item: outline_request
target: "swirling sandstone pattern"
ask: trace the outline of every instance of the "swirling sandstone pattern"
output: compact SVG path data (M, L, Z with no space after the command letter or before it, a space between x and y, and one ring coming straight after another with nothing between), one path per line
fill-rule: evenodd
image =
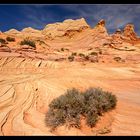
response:
M94 28L89 27L89 26L83 18L78 20L67 20L62 23L57 23L46 26L44 30L40 31L30 28L24 29L20 32L16 30L12 30L0 34L0 37L5 38L9 36L15 37L16 41L14 42L8 42L8 44L0 44L0 135L140 135L140 65L140 39L134 32L134 28L132 25L128 25L124 28L124 32L118 29L116 33L109 35L105 26L105 21L101 20ZM81 118L82 128L80 129L72 128L68 128L68 126L62 126L57 128L56 131L50 131L49 127L45 125L45 115L48 109L49 103L55 98L63 94L69 88L74 87L83 90L91 86L94 87L99 87L112 92L117 96L118 101L116 109L104 114L100 119L95 127L91 129L85 125L84 118ZM98 59L98 63L87 61L76 56L73 62L68 62L68 56L75 52L87 55L95 51L102 51L96 58ZM27 37L36 41L36 49L28 46L28 45L21 46L20 41ZM119 62L114 61L113 57L121 57L123 61ZM62 48L68 50L61 51Z

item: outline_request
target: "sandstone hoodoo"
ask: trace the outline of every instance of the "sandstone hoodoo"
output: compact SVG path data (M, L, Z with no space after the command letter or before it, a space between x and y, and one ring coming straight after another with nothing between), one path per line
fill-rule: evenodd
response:
M105 24L105 20L101 19L103 20L101 20L96 24L99 26L103 26L104 28Z
M115 33L110 34L107 30L105 20L100 20L94 27L90 27L84 18L74 20L70 19L59 22L46 25L44 29L40 30L29 27L18 31L14 29L0 33L0 135L76 135L80 136L87 135L140 135L140 82L140 40L138 36L135 32L133 24L127 24L123 30L117 29ZM66 93L67 89L77 89L68 91L73 94ZM51 126L55 126L55 130L50 130Z
M108 35L107 30L105 26L105 20L101 19L103 20L100 20L97 24L94 29L97 29L95 30L99 33L103 33L107 35Z
M137 40L138 38L134 30L134 25L132 24L127 24L124 28L123 35L129 39L132 40Z

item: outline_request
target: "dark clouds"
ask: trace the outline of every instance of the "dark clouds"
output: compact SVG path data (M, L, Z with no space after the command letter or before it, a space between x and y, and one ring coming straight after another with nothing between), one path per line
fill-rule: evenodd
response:
M125 24L129 23L133 23L135 26L136 31L140 36L140 28L139 24L140 20L140 6L139 4L133 5L127 4L119 4L115 5L111 4L81 4L66 4L52 5L51 4L47 5L0 5L0 11L1 15L0 22L0 30L4 31L10 29L11 27L16 29L21 30L21 29L29 26L35 28L40 29L44 28L45 25L49 23L57 22L61 22L64 20L69 18L74 19L84 17L88 23L92 27L101 19L105 19L106 21L106 25L107 29L111 32L115 31L118 28L123 28Z

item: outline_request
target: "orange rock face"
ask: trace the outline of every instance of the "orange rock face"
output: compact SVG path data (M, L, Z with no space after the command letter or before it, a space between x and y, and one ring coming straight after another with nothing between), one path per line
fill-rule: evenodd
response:
M70 32L79 32L83 30L84 29L89 28L89 26L86 22L85 19L81 18L83 19L71 20L72 19L66 20L61 23L48 24L44 29L44 30L41 32L47 36L52 38L66 36L64 35L69 35Z
M124 36L129 38L131 40L137 40L138 39L136 34L134 30L134 25L132 24L127 24L124 29L124 33L123 31Z
M140 135L140 88L140 43L139 38L134 31L134 25L127 24L123 31L119 30L112 34L109 34L106 29L104 20L99 21L96 26L92 29L86 22L84 18L76 20L66 20L61 23L48 24L42 31L31 28L26 28L21 31L11 30L0 34L0 113L0 135L83 135ZM90 87L100 87L116 95L118 100L116 109L104 114L100 118L96 126L90 129L86 124L84 118L80 118L82 124L81 129L73 128L69 128L65 125L59 127L54 131L50 131L50 129L45 123L45 115L48 110L50 101L63 94L67 89L73 87L77 88L80 90L84 90ZM33 48L30 44L20 45L20 42L27 38L35 43L36 47ZM15 38L15 41L7 41L6 37L11 37ZM3 38L6 42L1 42Z

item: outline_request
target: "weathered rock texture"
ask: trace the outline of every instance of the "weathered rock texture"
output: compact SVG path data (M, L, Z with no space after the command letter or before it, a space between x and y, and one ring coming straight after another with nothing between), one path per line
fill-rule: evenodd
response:
M84 18L75 20L70 19L66 20L61 23L48 24L42 32L47 36L53 38L57 37L68 36L72 34L72 33L74 34L76 32L80 32L85 29L88 28L89 28L89 26L86 22Z
M131 40L137 40L138 39L136 34L134 30L134 25L132 24L127 24L124 29L123 33L125 37L129 38Z
M124 30L117 30L114 34L109 34L106 29L104 20L99 21L94 28L90 27L83 18L76 20L66 20L61 23L48 24L44 29L40 31L32 28L26 28L21 31L18 31L13 29L4 33L0 34L0 38L6 39L8 36L16 38L13 42L6 41L6 43L0 43L0 135L140 135L140 88L140 42L139 38L134 31L134 27L130 24L125 26ZM80 90L84 90L90 87L99 87L112 92L116 95L118 100L116 109L104 114L99 120L96 126L91 129L85 123L84 117L81 120L82 125L81 129L73 128L69 129L66 125L58 127L56 131L50 131L50 129L45 123L45 115L48 110L49 103L55 98L63 94L67 89L74 87ZM34 49L29 45L20 45L20 43L25 37L35 42L36 46ZM73 55L74 57L73 61L69 61L68 57ZM113 58L119 58L119 61Z

